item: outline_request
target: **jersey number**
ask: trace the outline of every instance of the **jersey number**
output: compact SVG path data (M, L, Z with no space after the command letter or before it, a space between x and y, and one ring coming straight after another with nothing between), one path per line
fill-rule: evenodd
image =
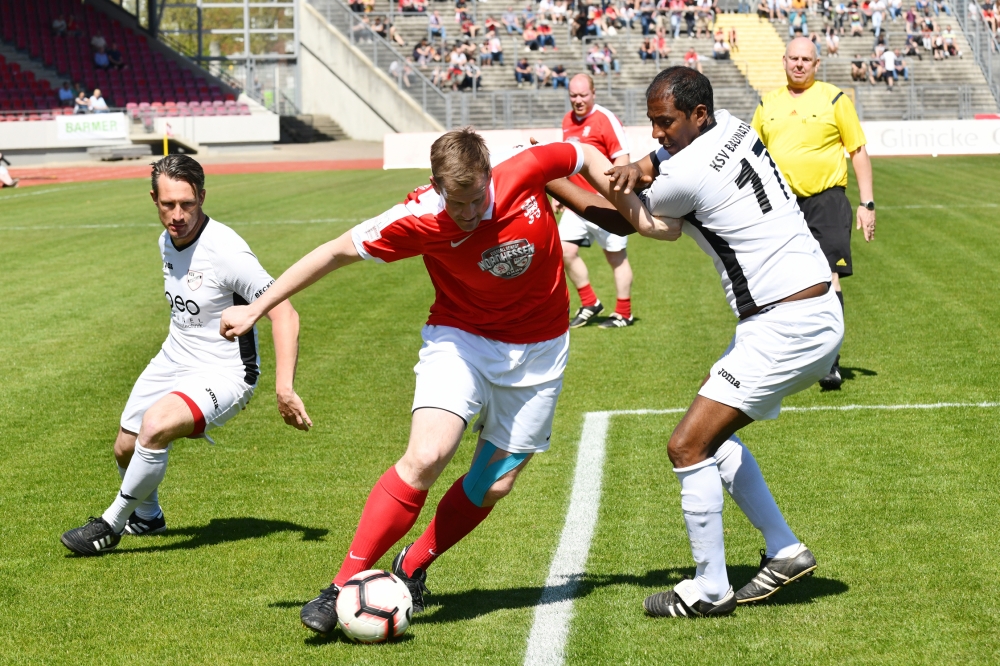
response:
M771 213L772 207L764 188L761 178L745 157L741 161L741 170L737 176L735 181L738 187L742 190L749 182L752 186L759 205L763 214Z

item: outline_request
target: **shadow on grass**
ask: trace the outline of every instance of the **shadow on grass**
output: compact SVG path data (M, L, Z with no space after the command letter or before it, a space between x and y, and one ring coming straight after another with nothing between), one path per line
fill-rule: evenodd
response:
M418 617L417 622L424 624L448 623L472 619L497 610L533 607L539 603L544 589L540 586L489 590L474 589L456 593L431 595L427 598L428 612ZM614 574L586 574L580 578L551 589L546 595L551 602L585 598L597 589L614 586L635 586L643 589L635 594L637 604L641 604L646 595L659 590L671 588L682 579L691 575L693 569L687 567L649 571L642 575ZM780 605L807 603L815 599L844 593L850 588L839 580L813 576L796 583L781 591L769 604ZM757 567L738 565L728 567L731 582L737 589L751 579L758 571Z
M878 376L877 371L864 368L854 367L842 367L840 369L841 376L843 381L852 381L856 379L860 376L866 377L873 376ZM840 387L833 389L825 389L821 388L821 394L830 391L839 391Z
M278 532L302 532L302 541L317 541L327 534L329 530L306 527L291 522L247 517L238 518L214 518L206 525L169 530L163 537L190 536L189 540L162 545L151 545L138 548L112 551L108 554L122 553L159 552L163 551L195 549L230 542L262 538ZM144 543L157 537L140 537Z

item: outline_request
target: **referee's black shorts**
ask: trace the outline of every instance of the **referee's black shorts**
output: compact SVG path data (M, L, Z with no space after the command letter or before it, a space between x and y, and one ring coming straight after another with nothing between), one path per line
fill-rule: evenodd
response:
M846 196L845 187L835 186L810 197L798 198L798 204L803 213L808 226L827 258L832 272L844 277L852 275L851 245L850 245L853 215L851 205Z

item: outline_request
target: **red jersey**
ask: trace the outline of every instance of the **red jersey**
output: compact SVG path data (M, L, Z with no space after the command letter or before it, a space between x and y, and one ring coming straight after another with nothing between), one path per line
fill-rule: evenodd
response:
M411 192L405 201L379 216L357 225L351 233L357 252L364 258L390 262L421 254L436 293L427 324L453 327L490 339L516 344L540 342L556 338L568 330L569 295L565 280L557 224L545 192L547 182L579 173L583 163L583 151L572 143L557 143L525 149L494 167L489 189L492 203L474 232L463 232L445 211L443 198L428 185Z
M621 123L613 113L600 105L595 104L590 113L582 118L578 118L572 110L567 113L563 120L562 127L564 141L585 143L594 146L612 162L621 155L626 155L630 152L627 138ZM569 179L575 184L590 192L597 192L582 176L577 175Z

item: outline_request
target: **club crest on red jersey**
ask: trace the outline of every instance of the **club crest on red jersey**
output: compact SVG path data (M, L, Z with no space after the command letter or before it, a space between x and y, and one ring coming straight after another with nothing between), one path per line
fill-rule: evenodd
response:
M541 211L535 196L531 196L523 203L521 207L529 224L533 224L534 221L541 218Z
M535 249L534 243L529 243L525 238L507 242L489 249L482 253L482 261L477 263L481 270L488 271L495 276L508 279L522 275L530 266Z
M188 271L186 278L188 287L193 291L198 289L203 284L203 272L193 271Z

